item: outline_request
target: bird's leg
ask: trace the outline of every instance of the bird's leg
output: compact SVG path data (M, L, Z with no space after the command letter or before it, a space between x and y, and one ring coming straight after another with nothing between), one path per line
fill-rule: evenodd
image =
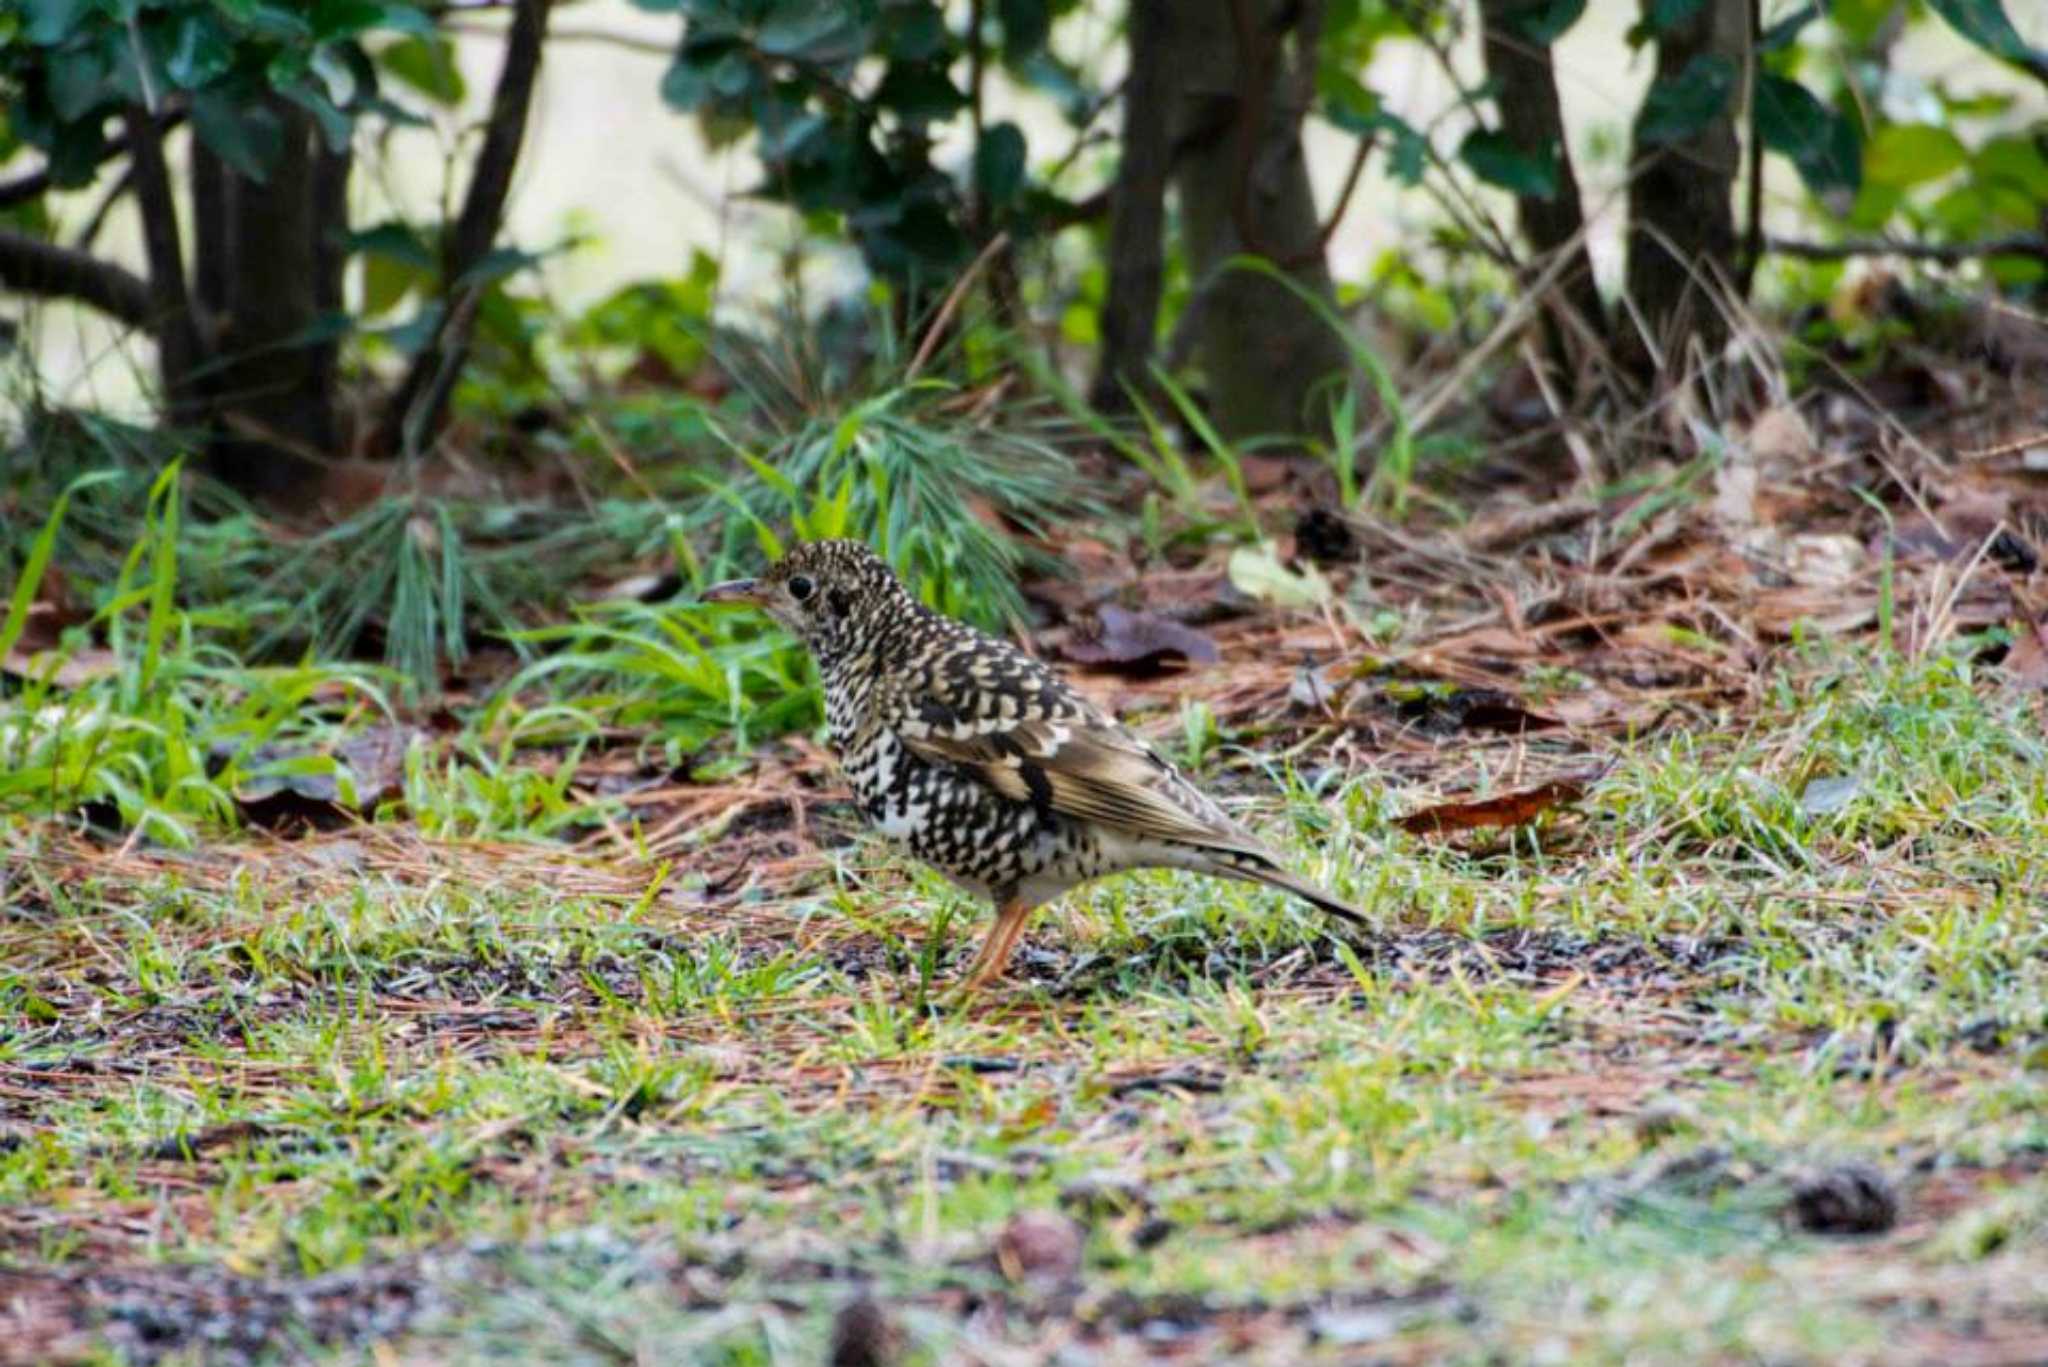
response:
M958 991L961 998L972 996L989 982L1001 975L1009 960L1034 908L1021 900L1013 899L999 904L995 923L985 939Z

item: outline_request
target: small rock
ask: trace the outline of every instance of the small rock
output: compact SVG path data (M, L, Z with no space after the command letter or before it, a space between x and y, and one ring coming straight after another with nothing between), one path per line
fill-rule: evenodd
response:
M1062 1282L1076 1276L1081 1266L1084 1233L1074 1221L1053 1210L1029 1210L1013 1216L996 1238L995 1253L997 1264L1004 1275L1014 1281Z
M1887 1175L1866 1164L1851 1163L1807 1175L1794 1190L1790 1209L1800 1227L1811 1233L1855 1235L1880 1233L1895 1227L1899 1214L1899 1197Z
M834 1318L828 1360L830 1367L888 1367L899 1359L902 1346L902 1334L883 1306L865 1293L843 1306Z

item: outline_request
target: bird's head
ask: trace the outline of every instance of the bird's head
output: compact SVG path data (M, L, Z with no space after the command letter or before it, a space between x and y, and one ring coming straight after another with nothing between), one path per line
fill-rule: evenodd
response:
M912 603L907 592L885 562L862 543L849 540L823 540L796 545L757 579L729 581L711 586L700 595L700 601L710 603L743 603L760 608L795 634L822 661L842 653L863 635L868 624L896 615Z

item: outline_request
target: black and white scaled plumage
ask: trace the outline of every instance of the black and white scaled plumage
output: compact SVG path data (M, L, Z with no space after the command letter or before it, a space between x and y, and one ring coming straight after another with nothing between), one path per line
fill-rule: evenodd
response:
M793 632L813 654L821 672L831 744L861 808L876 829L996 907L998 919L964 983L970 993L1001 973L1033 909L1089 878L1144 867L1177 868L1279 887L1344 920L1367 924L1358 909L1285 871L1275 855L1163 758L1022 650L920 605L879 557L858 541L828 540L797 545L759 579L714 585L702 600L755 604Z

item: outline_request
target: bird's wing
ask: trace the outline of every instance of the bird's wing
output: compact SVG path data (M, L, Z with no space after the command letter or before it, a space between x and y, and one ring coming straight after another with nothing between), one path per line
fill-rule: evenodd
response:
M961 766L1004 796L1076 818L1103 823L1124 833L1264 856L1264 848L1152 750L1073 691L1036 661L1020 655L936 672L923 680L915 698L900 698L895 729L913 753Z

